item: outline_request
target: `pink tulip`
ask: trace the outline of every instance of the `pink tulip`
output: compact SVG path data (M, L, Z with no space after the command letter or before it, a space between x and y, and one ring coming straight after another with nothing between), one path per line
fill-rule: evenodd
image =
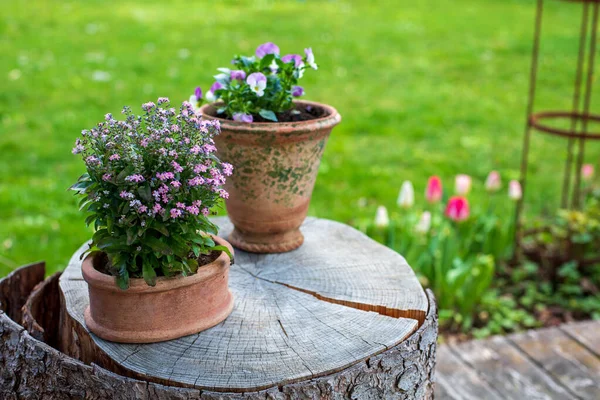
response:
M519 201L522 197L522 188L520 182L516 180L511 180L509 183L509 188L508 195L511 200Z
M464 174L460 174L456 176L455 183L455 193L460 196L464 196L468 194L471 190L472 180L470 176Z
M581 173L582 173L583 180L587 182L591 181L594 175L594 166L591 164L584 164L582 167Z
M500 174L496 171L491 171L488 176L485 183L485 187L487 191L491 192L495 192L497 191L501 188L502 184Z
M443 192L441 179L437 176L433 176L429 178L425 194L426 198L429 203L436 203L440 201L442 197Z
M465 197L457 196L453 196L449 201L445 211L445 215L454 221L460 222L465 220L469 217L470 211L468 201Z

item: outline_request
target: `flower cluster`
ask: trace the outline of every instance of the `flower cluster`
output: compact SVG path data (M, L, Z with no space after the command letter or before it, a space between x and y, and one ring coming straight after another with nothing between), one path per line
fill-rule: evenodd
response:
M277 114L290 110L293 106L293 98L303 96L305 91L298 83L307 68L318 69L317 65L311 48L305 48L304 55L294 54L280 55L279 47L271 42L260 45L256 50L255 56L237 56L232 60L233 68L219 68L219 74L214 76L216 80L206 95L206 100L210 102L220 101L222 105L218 108L218 114L223 114L236 121L251 123L258 116L270 121L278 121ZM190 98L190 102L194 107L198 108L204 100L202 90L198 87Z
M143 104L144 115L136 117L128 106L123 109L125 121L115 120L111 114L106 114L105 120L90 130L84 130L76 142L72 153L81 155L88 171L71 187L82 195L81 208L90 213L85 223L94 223L95 229L92 246L108 254L113 274L122 288L127 288L129 277L143 277L148 284L154 284L157 275L171 276L178 273L191 274L198 269L197 256L216 250L226 250L215 244L208 233L217 234L217 228L207 217L220 198L227 198L229 194L222 188L227 176L232 175L232 165L219 161L215 154L213 137L221 131L218 121L205 121L196 116L190 102L184 102L178 111L170 107L168 98L159 98L157 104L150 102Z
M438 176L433 176L428 179L421 208L415 206L415 192L412 182L406 180L401 186L397 201L398 208L390 211L384 206L378 206L374 221L365 220L358 223L358 227L373 238L394 249L404 256L420 277L424 285L429 286L440 301L440 315L457 315L464 330L470 329L478 305L488 289L493 278L496 264L512 255L514 232L514 216L510 215L510 210L522 196L521 184L515 180L508 183L508 196L497 196L503 186L500 174L492 170L485 181L485 190L491 195L471 207L468 197L474 187L472 177L464 174L456 175L453 189L447 190Z

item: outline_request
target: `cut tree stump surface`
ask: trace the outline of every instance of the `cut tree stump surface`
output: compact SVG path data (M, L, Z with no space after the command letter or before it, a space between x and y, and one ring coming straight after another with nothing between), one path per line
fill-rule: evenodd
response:
M562 399L566 400L575 399L600 400L600 321L586 321L528 332L453 345L441 345L438 350L436 374L436 399L468 400L491 399L538 399L543 400Z
M82 280L80 255L86 244L75 254L59 282L66 312L62 336L64 351L86 362L94 362L121 374L162 384L225 392L251 392L305 381L337 373L361 362L368 361L372 357L392 350L419 328L429 313L429 300L412 270L401 256L346 225L326 220L308 219L302 228L306 243L299 249L285 254L263 255L250 254L237 250L230 274L230 287L235 297L235 307L230 317L215 327L201 333L162 343L139 345L118 344L102 340L85 329L83 313L89 302L86 283ZM435 357L436 320L428 316L427 345L418 345L413 356L422 360L407 360L407 367L415 363L413 372L402 377L390 376L396 389L414 390L418 386L426 392ZM216 218L215 222L221 227L220 236L226 237L233 227L226 218ZM388 367L391 374L398 362L403 369L403 361L396 356ZM348 380L357 378L348 374Z

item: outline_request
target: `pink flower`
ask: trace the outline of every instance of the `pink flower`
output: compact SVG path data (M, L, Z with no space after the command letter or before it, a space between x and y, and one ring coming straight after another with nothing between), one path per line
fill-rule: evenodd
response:
M103 175L102 178L103 181L110 181L112 177L111 174L106 173L106 174Z
M454 221L460 222L465 220L469 217L470 211L468 201L465 197L455 196L450 198L445 211L445 215Z
M139 212L137 213L145 213L147 210L147 206L143 205L139 207L137 211Z
M174 162L173 160L172 165L175 171L179 173L183 172L183 168L175 161Z
M207 165L199 164L195 166L193 170L194 172L194 173L198 174L204 172L206 172L208 169Z
M225 198L223 199L228 199L229 197L229 193L223 189L220 189L218 192L220 197Z
M163 173L158 173L156 174L157 178L163 181L171 179L174 179L174 174L171 172L165 172Z
M205 208L202 209L201 212L204 216L208 216L210 214L210 210L209 209L205 207Z
M231 176L233 173L233 167L231 164L227 163L223 162L225 163L222 163L223 170L223 174L226 176Z
M594 175L594 166L591 164L584 164L582 167L581 173L584 181L588 182L591 181Z
M156 213L162 213L163 211L163 210L162 206L158 203L156 203L153 208L153 212Z
M125 181L131 182L135 182L137 183L142 182L145 180L143 176L138 174L134 174L134 175L127 176L125 179Z
M193 154L197 154L201 152L202 150L200 146L198 145L194 145L190 150L191 153Z
M439 202L442 198L443 191L441 179L437 176L433 176L429 178L425 194L426 198L429 203L435 203Z
M460 196L464 196L468 194L471 190L472 180L470 176L464 174L460 174L456 176L455 183L455 193Z
M202 177L198 176L188 180L188 185L193 187L194 186L199 186L205 183L205 179Z
M176 187L174 188L179 188L181 185L182 184L178 181L175 180L170 182L171 186Z
M174 219L179 217L183 214L181 210L175 208L170 210L170 217Z
M488 192L494 192L498 191L501 187L502 185L500 174L496 171L491 171L488 176L485 183L485 187Z
M120 160L120 155L118 154L112 154L109 158L110 161Z
M191 214L194 215L198 215L200 211L198 207L194 206L190 206L185 209Z
M522 197L522 188L520 182L516 180L511 180L509 183L509 188L508 195L511 200L519 201Z
M185 204L181 202L177 202L176 205L177 208L185 209L186 208Z

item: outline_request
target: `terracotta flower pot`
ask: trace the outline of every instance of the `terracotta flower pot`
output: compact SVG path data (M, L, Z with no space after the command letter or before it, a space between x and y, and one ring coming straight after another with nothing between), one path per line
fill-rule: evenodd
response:
M196 333L214 326L228 317L233 308L233 297L228 288L228 280L230 257L223 251L216 260L199 268L196 274L187 277L157 278L156 287L148 286L143 279L130 279L130 286L128 290L121 290L116 285L114 277L100 272L94 268L92 256L87 256L82 265L83 278L88 284L90 303L84 314L87 327L98 336L107 340L124 343L149 343L169 340ZM213 237L219 245L231 246L221 238Z
M215 137L219 159L234 165L234 175L228 178L225 188L231 196L226 201L228 214L235 228L228 239L235 247L251 252L262 253L280 253L298 248L304 240L299 228L306 217L321 158L331 129L341 121L339 113L332 107L314 102L298 101L297 104L318 108L324 112L321 118L306 121L273 123L243 123L216 117L216 108L209 104L200 109L204 119L218 119L221 124L221 134Z

